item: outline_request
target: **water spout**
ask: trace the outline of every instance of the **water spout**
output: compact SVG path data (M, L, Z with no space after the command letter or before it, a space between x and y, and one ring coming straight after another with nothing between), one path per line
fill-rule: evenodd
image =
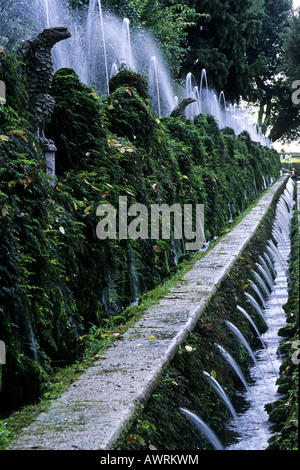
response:
M255 292L259 298L262 304L263 308L265 308L266 304L262 294L258 287L257 286L252 280L248 280L250 286Z
M135 69L135 65L133 59L131 44L130 27L130 22L128 18L124 18L123 21L123 25L124 37L123 41L124 55L125 64L134 70Z
M265 259L268 264L268 265L272 270L274 276L276 276L276 271L274 267L274 265L269 256L266 252L265 252L263 256L264 256Z
M219 349L219 350L224 358L231 366L239 378L246 389L248 391L249 391L249 387L245 378L241 370L238 365L234 359L221 345L217 344L214 345Z
M230 412L232 416L236 422L238 427L238 418L234 408L230 400L224 390L215 378L213 377L205 371L203 371L203 374L214 389L218 394Z
M259 263L255 263L257 267L260 271L269 285L269 286L272 291L273 285L273 280L269 274L266 271Z
M263 259L261 255L259 255L259 259L262 264L263 265L265 270L268 275L268 277L269 277L272 284L272 289L274 285L274 283L273 278L269 267L265 260L266 259Z
M104 54L105 73L106 77L107 93L108 96L109 94L109 81L108 66L107 59L106 44L105 37L104 26L102 10L101 0L98 0L99 13L100 17L101 31L102 39Z
M246 350L247 350L253 361L256 366L257 364L257 362L252 350L250 346L247 341L238 328L229 321L225 320L226 324L234 334L237 338L244 346Z
M242 313L252 326L254 329L262 344L262 345L266 350L266 346L264 341L257 327L254 322L251 318L250 316L241 306L237 305L237 309Z
M262 309L261 309L259 305L250 293L245 292L245 295L248 299L252 305L256 310L262 318L266 324L267 324L265 316Z
M206 104L208 108L209 97L209 94L207 78L206 70L204 68L201 72L200 85L199 89L200 101L200 113L203 112L203 103L207 103ZM205 85L206 93L206 98L204 98L203 89L203 82L205 82L204 87Z
M267 297L270 295L270 292L265 283L259 274L255 271L253 271L253 274L257 281L263 289L264 290Z
M184 408L180 408L180 409L190 421L194 423L201 432L204 435L214 448L216 450L224 450L222 445L219 440L214 433L209 427L200 417L188 410Z
M156 56L152 56L150 59L149 78L149 91L153 101L152 100L152 105L154 109L156 109L158 117L160 118L161 116L161 109L160 94L158 77L157 66L157 61Z
M49 14L49 9L48 0L45 1L46 9L46 14L47 26L49 29L50 25Z

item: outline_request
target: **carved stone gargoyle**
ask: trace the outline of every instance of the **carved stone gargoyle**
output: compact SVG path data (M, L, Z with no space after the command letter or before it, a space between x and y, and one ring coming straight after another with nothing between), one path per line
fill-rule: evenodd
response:
M23 42L18 51L19 58L22 63L21 69L22 73L26 75L27 81L27 88L29 99L29 105L33 116L32 121L34 132L39 139L42 145L54 144L45 137L44 130L51 117L55 103L54 99L48 93L51 85L53 73L53 65L51 55L52 48L58 42L71 37L68 27L64 25L47 28L35 37L29 37Z
M172 111L169 117L180 117L183 122L185 122L186 121L185 110L188 105L193 103L197 100L191 97L190 97L183 99Z
M21 62L21 72L27 77L27 90L29 98L29 104L32 115L32 120L33 130L36 135L45 154L46 166L46 172L54 178L55 176L55 156L56 148L53 141L45 137L45 127L50 120L55 106L55 102L52 96L48 93L51 85L53 73L53 66L51 54L53 46L60 41L71 37L68 27L64 25L47 28L35 37L29 37L23 42L18 51L18 55ZM54 179L51 184L54 185Z

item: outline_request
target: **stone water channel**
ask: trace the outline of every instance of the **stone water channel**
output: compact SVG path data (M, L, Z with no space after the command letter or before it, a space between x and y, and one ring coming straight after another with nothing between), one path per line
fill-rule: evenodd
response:
M291 180L281 176L263 195L253 209L244 217L240 223L186 273L181 282L156 304L148 309L140 320L124 334L124 338L105 352L105 360L97 361L58 399L54 400L48 410L42 413L13 441L8 450L30 449L57 450L109 450L133 421L141 405L147 402L178 349L195 327L207 304L216 292L220 283L231 269L255 233L279 191L291 191ZM233 416L232 429L238 426L241 437L237 442L226 442L225 449L258 449L266 447L269 435L267 416L263 416L265 410L257 408L276 398L276 378L280 360L276 354L278 343L277 332L285 323L282 306L286 302L288 273L286 261L290 249L289 234L284 225L289 226L287 210L286 202L282 202L274 226L274 233L279 241L276 248L269 242L268 254L276 274L276 279L260 276L267 290L262 311L269 328L261 339L265 344L254 359L252 373L256 387L246 388L251 406L243 415ZM205 424L189 410L182 410L189 414L200 430L212 442L215 449L224 447Z
M238 416L237 429L241 435L238 441L227 446L226 450L264 450L268 445L268 440L272 435L271 424L268 420L268 415L264 407L266 403L271 403L278 399L276 380L279 376L279 370L281 363L281 359L278 353L278 349L281 339L278 335L278 331L286 325L286 317L283 307L288 299L289 261L291 246L290 234L291 230L291 221L294 205L292 180L287 185L286 195L284 192L278 202L275 219L273 223L273 235L277 243L276 247L268 240L266 252L272 261L272 267L265 264L258 265L266 276L262 276L266 292L264 305L259 312L263 317L268 328L260 337L263 346L255 354L255 361L251 370L251 376L253 383L247 390L245 396L249 404L249 408ZM269 272L274 268L274 280Z
M277 390L276 380L279 376L281 360L278 350L281 339L278 335L278 331L286 325L286 317L283 307L288 299L289 263L291 248L291 222L295 202L293 198L293 184L290 179L276 206L276 214L273 223L272 235L276 241L276 247L270 239L266 245L265 259L260 256L255 271L256 277L263 293L259 295L260 303L256 302L254 298L249 293L245 293L267 326L266 333L260 334L251 318L243 308L237 305L237 309L243 313L252 326L261 342L261 347L254 353L242 334L232 323L228 322L230 328L239 340L243 342L253 363L250 371L251 379L250 386L243 380L246 392L242 394L248 406L245 412L237 413L221 386L211 377L207 377L232 414L232 419L228 426L223 445L215 434L195 415L187 410L183 410L188 418L195 423L199 430L204 433L216 450L263 450L267 448L269 439L272 435L272 429L264 404L275 402L279 397ZM242 374L237 364L233 364L236 373ZM219 346L221 351L226 359L226 352Z

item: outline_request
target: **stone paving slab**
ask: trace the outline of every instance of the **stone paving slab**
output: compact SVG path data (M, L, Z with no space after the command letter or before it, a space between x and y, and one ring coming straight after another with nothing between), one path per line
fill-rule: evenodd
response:
M286 182L286 177L282 177L271 186L245 218L185 274L180 282L171 289L169 293L156 304L149 308L141 318L117 342L104 353L105 359L97 361L44 412L14 440L8 450L31 449L64 450L112 450L115 441L130 424L141 404L147 401L173 357L178 347L186 338L189 332L193 330L210 298L214 295L218 286L249 242L279 189Z

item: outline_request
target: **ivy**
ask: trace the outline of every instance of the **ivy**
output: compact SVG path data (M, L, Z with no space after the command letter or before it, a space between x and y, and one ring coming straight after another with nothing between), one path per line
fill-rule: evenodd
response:
M173 118L157 119L145 92L145 78L125 69L114 80L111 94L105 99L97 96L93 89L81 83L73 69L63 68L54 74L51 91L56 103L46 134L53 139L57 148L56 157L57 180L54 186L49 183L45 168L44 156L27 123L26 116L10 105L0 106L0 153L0 297L1 301L0 320L1 338L8 346L8 368L4 371L1 396L9 398L14 406L37 397L45 384L50 362L73 361L83 354L80 338L89 332L92 324L98 328L114 316L120 318L132 302L161 284L178 269L176 261L185 257L182 240L163 240L97 239L97 206L106 203L118 207L120 196L127 196L128 205L139 203L149 207L153 204L205 204L205 236L208 241L222 232L229 219L228 204L234 206L235 216L257 197L253 181L260 192L263 188L263 176L275 178L281 169L277 152L255 145L246 135L238 139L229 131L221 132L212 116L199 115L194 121L185 123ZM34 394L30 392L30 382L36 385Z

